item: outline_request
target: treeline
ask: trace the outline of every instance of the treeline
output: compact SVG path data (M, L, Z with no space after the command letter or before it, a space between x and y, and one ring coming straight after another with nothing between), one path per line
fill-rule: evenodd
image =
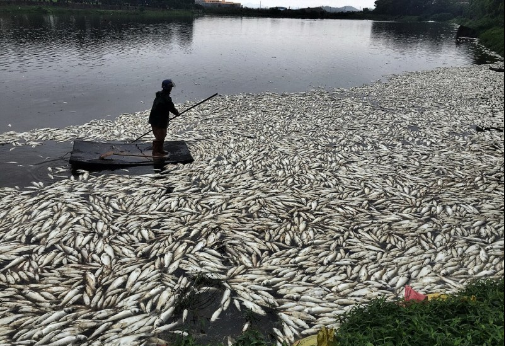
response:
M161 8L165 9L169 8L180 9L189 9L193 8L194 4L194 0L126 0L100 0L100 3L106 5L123 5L126 3L131 6L139 7L154 8ZM71 1L77 1L73 0ZM86 1L82 0L80 1Z
M102 7L105 8L135 8L168 9L193 9L195 6L194 0L25 0L19 1L0 0L0 4L4 4L6 5L13 4L17 5L22 4L30 4L64 6L71 7L74 5L86 5L98 8Z
M375 3L375 8L374 13L379 14L399 16L426 16L443 13L450 13L460 15L463 13L467 5L463 2L456 0L439 0L435 1L429 0L377 0Z
M466 17L473 19L485 18L486 17L501 20L503 26L504 14L504 0L470 0L468 7L468 11L465 13Z
M277 18L293 18L316 19L370 19L371 17L370 11L358 12L326 12L322 7L295 9L288 9L282 10L278 8L265 8L265 9L241 7L242 8L224 7L208 7L203 9L205 13L209 14L233 16L247 16ZM198 8L198 4L194 7Z
M504 0L411 0L376 0L374 13L379 14L398 16L422 16L427 17L437 15L443 15L446 17L464 17L473 19L490 18L503 22L504 12Z

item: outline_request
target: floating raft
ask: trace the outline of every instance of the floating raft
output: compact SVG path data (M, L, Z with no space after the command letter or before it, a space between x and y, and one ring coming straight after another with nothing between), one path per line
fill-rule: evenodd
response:
M75 140L69 162L74 168L99 169L111 169L134 166L151 165L161 165L173 163L189 163L194 161L185 141L170 141L164 143L164 150L168 151L168 155L164 157L152 157L152 144L148 143L136 143L112 142L104 143L88 141L83 141Z

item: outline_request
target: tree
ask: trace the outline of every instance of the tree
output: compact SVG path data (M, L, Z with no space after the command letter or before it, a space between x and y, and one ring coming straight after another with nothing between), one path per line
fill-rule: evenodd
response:
M445 13L450 13L456 16L461 16L465 11L467 17L474 19L479 18L488 18L501 20L503 23L504 11L504 0L375 0L376 7L373 13L391 15L414 16L431 15Z
M492 18L501 18L503 23L504 9L504 0L469 0L469 9L468 13L470 17L475 18L489 17Z
M433 2L432 0L378 0L374 2L376 6L374 13L375 12L379 14L400 15L417 16L425 14L430 7Z

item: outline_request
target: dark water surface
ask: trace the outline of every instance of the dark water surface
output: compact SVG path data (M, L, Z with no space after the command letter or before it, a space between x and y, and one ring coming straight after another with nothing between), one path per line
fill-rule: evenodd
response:
M196 102L216 93L225 94L272 92L303 92L319 86L330 89L359 86L406 71L426 70L446 66L462 66L495 61L474 43L455 44L456 26L439 23L403 23L345 20L320 20L219 17L152 19L111 18L106 15L48 15L36 14L16 15L0 14L0 133L11 131L21 132L39 128L79 125L95 119L112 119L119 115L149 109L163 78L173 78L177 85L172 94L175 103ZM48 183L69 177L72 173L68 164L68 153L72 147L71 143L44 142L41 146L14 147L0 144L0 186L28 186L33 180ZM152 173L154 169L142 167L113 173L135 174ZM53 172L63 166L69 169L59 173Z
M4 145L0 144L0 187L16 187L23 188L29 186L34 186L41 182L46 185L48 185L56 181L67 179L73 177L73 179L80 179L84 176L81 170L72 168L68 161L74 144L70 142L65 142L61 143L52 141L44 141L39 145L34 147L25 145L15 147L9 144ZM97 171L91 172L95 175L109 174L124 175L131 175L152 174L160 171L160 167L148 166L137 166L124 169L120 169Z
M19 132L42 127L62 127L81 124L93 119L108 118L149 108L163 78L173 78L177 85L173 92L174 101L178 103L201 100L216 92L221 94L254 93L267 91L282 92L298 92L321 86L331 88L359 86L382 78L386 75L409 71L430 69L441 66L464 66L488 60L473 43L456 45L454 37L456 26L437 23L402 23L344 20L321 20L205 17L197 18L176 18L161 20L111 18L105 15L45 15L39 14L13 15L1 14L0 20L0 133L13 130Z

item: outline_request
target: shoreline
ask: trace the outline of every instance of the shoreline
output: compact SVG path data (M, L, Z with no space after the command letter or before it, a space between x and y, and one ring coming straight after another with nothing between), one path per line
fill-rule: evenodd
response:
M96 127L115 127L111 124L119 122L120 125L128 127L124 122L130 117L138 118L140 115L146 116L150 109L145 110L132 113L125 113L118 115L116 120L104 119L96 119L82 125L73 125L62 128L49 128L35 129L23 132L9 131L0 134L0 144L4 145L19 142L15 139L28 142L27 145L33 145L38 141L51 140L55 140L59 134L69 131L69 134L55 141L68 141L74 138L84 139L78 136L78 132L84 129L88 131L97 133L97 136L89 137L90 140L101 139ZM265 95L289 95L298 96L309 95L314 92L331 93L340 93L352 95L355 92L362 94L359 90L364 89L366 94L369 89L388 85L391 79L395 79L402 78L402 76L421 75L438 71L475 69L488 70L499 75L503 67L503 60L496 63L477 65L472 65L464 67L440 67L433 70L415 71L383 76L382 79L360 86L356 86L348 88L337 88L333 89L329 88L320 89L316 88L310 90L292 93L278 92L272 92L268 91L256 94L244 94L220 95L218 96L232 99L251 96L261 97ZM189 100L177 105L181 108L187 107L193 105ZM39 130L49 132L49 134L38 134ZM121 140L127 140L131 137L122 137ZM134 138L138 138L133 134L129 133ZM493 125L483 127L498 127ZM107 132L103 134L108 138ZM207 104L206 109L210 108ZM116 138L112 136L109 138Z
M242 314L248 309L274 316L278 342L293 342L295 334L312 335L323 325L338 328L337 315L382 295L390 301L401 295L406 284L423 293L452 293L475 277L489 278L504 277L503 228L504 191L503 76L485 65L406 73L389 77L388 81L348 89L316 90L293 94L267 93L218 96L195 110L195 114L169 127L169 140L185 139L195 160L192 164L167 166L163 172L133 176L84 172L78 177L23 189L0 188L0 237L13 246L3 264L11 266L0 277L7 303L32 306L33 321L47 313L66 315L63 307L72 308L72 320L82 321L80 333L88 342L125 341L137 346L149 335L165 339L190 326L182 322L188 306L174 304L198 294L196 282L202 278L220 281L216 310L201 318L212 328L228 313ZM53 140L66 141L86 133L86 139L134 139L144 132L147 111L119 116L115 121L97 120L84 125L57 129L40 129L19 134L0 134L0 142ZM0 339L4 343L17 341L23 334L15 329L20 322L35 333L42 329L21 312ZM243 325L221 336L238 337ZM58 333L77 327L70 323L59 328ZM308 329L294 322L297 318L308 324ZM475 127L502 129L477 132ZM97 322L105 327L94 336ZM31 291L42 292L42 297L31 295Z

